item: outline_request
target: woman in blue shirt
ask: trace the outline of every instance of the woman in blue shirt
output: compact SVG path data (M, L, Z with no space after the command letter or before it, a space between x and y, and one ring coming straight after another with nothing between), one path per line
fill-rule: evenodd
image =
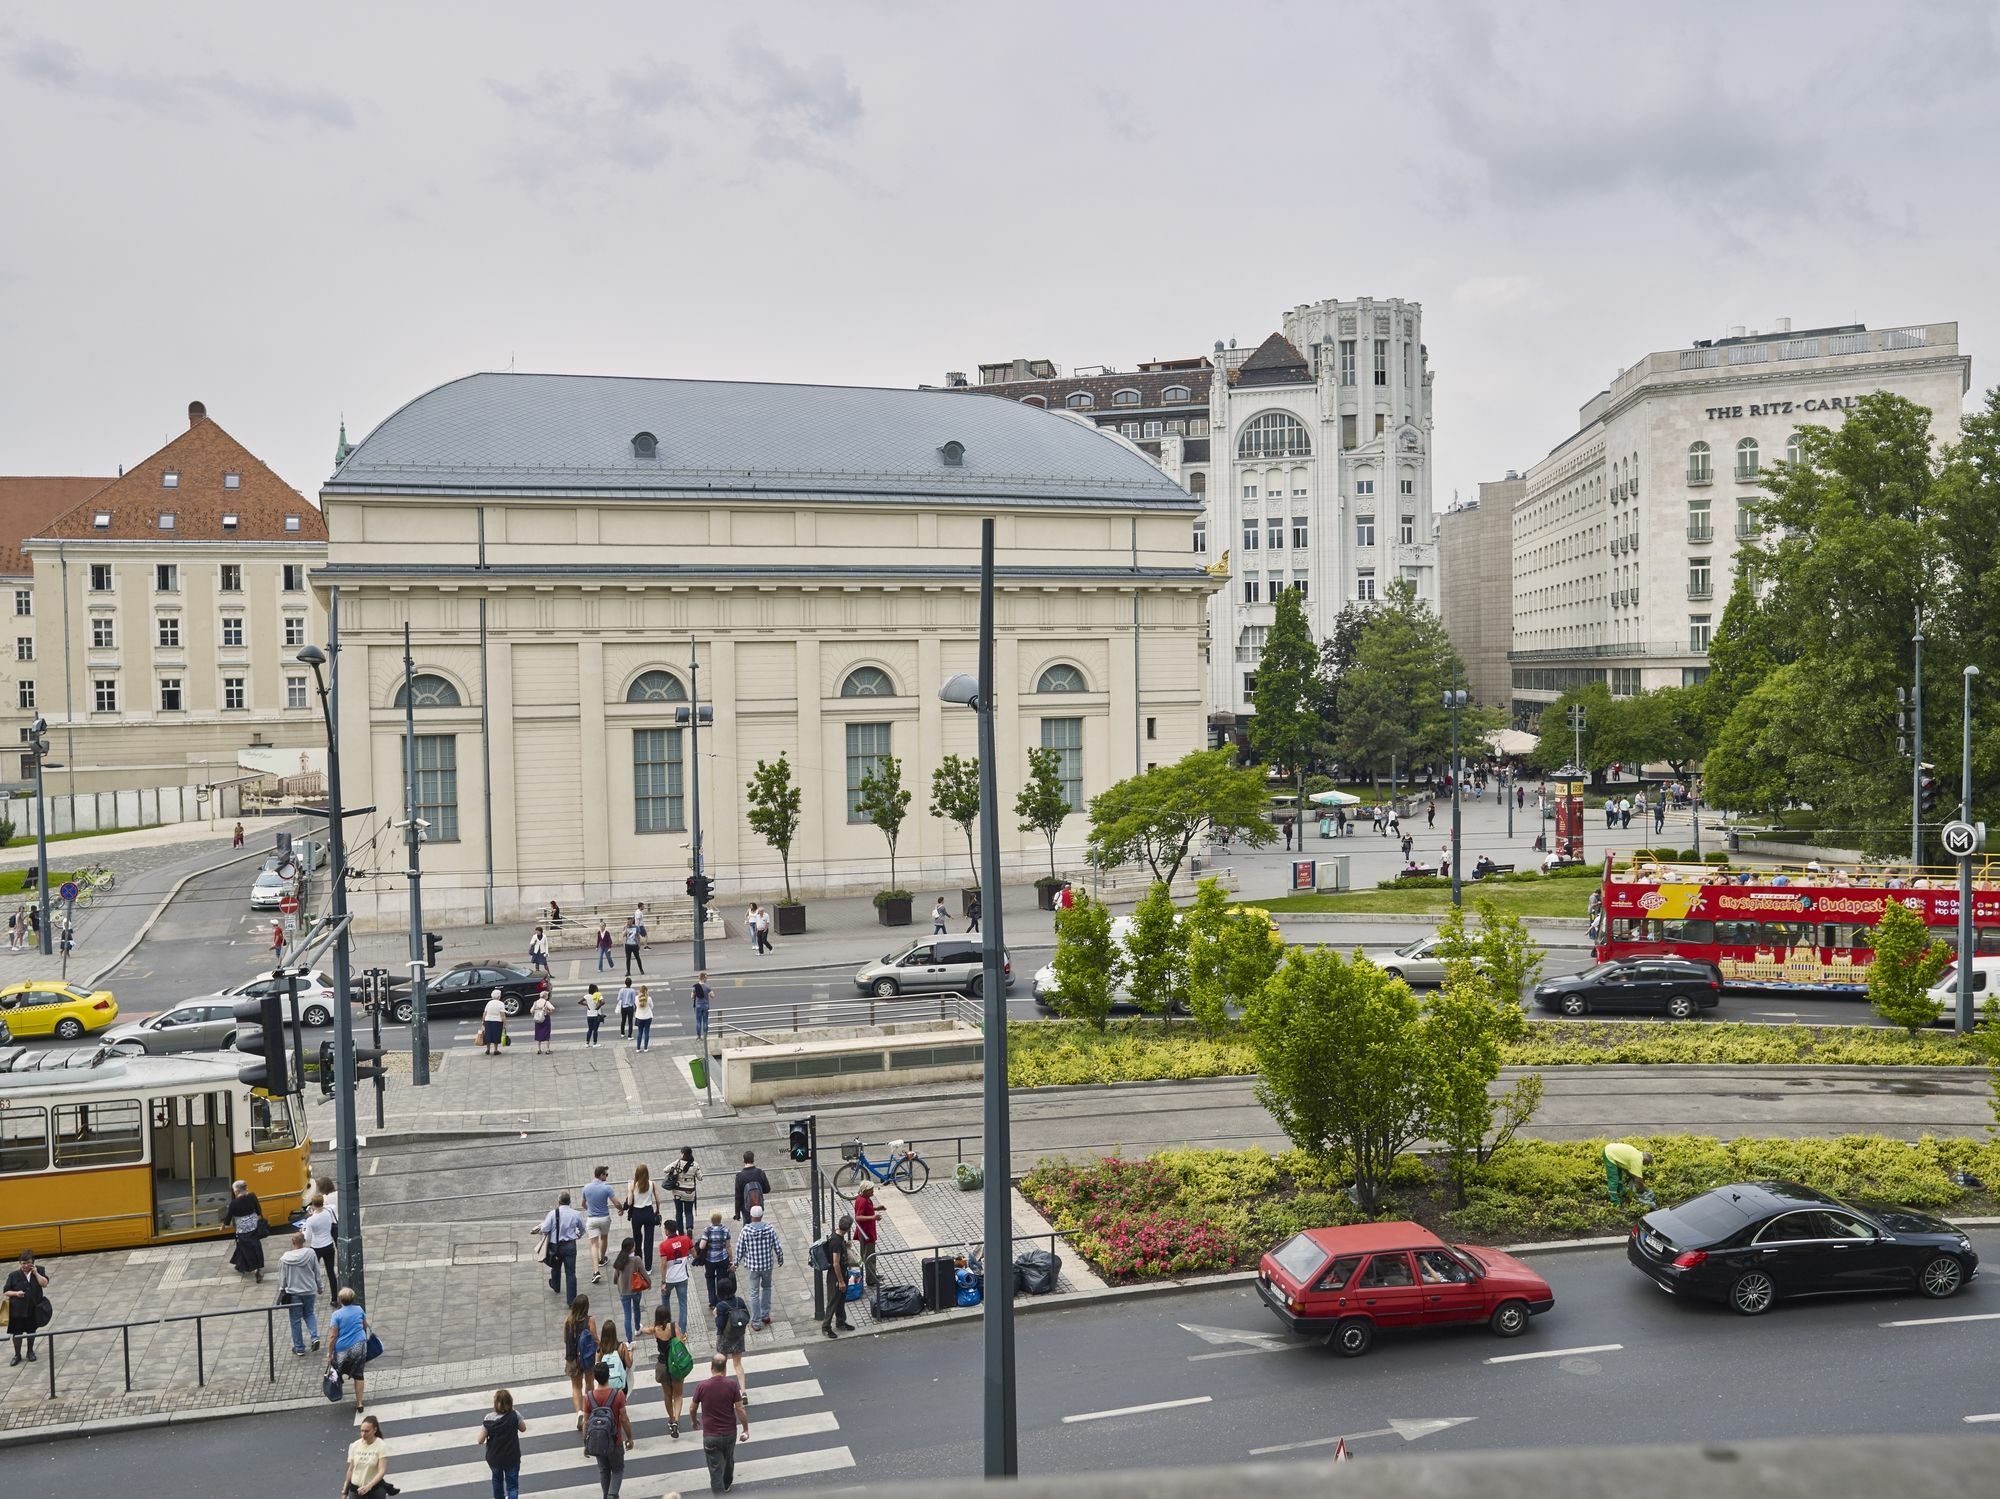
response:
M369 1330L365 1309L358 1304L352 1287L343 1287L338 1294L339 1306L330 1316L328 1336L329 1352L328 1365L343 1377L352 1380L354 1388L355 1411L363 1411L365 1398L364 1377Z

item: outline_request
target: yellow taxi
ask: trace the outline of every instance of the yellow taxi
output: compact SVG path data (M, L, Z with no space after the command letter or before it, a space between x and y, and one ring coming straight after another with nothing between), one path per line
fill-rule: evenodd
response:
M15 1042L38 1036L72 1040L110 1025L116 1018L119 1010L113 993L108 990L91 991L62 980L35 980L0 988L0 1011Z

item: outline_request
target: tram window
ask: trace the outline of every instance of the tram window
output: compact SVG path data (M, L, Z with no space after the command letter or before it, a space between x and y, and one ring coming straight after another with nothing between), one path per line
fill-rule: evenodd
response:
M55 1112L54 1163L57 1168L90 1167L139 1162L143 1157L141 1125L141 1103L136 1099L120 1099L87 1104L57 1106Z
M47 1110L40 1107L10 1107L0 1113L0 1174L17 1174L46 1171L49 1167Z
M250 1147L253 1153L289 1149L297 1145L289 1099L271 1098L261 1094L251 1094L251 1132Z

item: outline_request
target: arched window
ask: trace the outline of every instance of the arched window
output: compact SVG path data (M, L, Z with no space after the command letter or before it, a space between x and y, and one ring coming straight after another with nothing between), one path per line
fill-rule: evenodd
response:
M1191 399L1191 392L1190 387L1175 385L1166 388L1162 394L1162 403L1175 403L1186 402Z
M461 698L455 686L447 679L437 674L417 673L407 686L399 683L393 702L393 707L402 708L413 704L417 708L461 706Z
M865 666L852 671L842 683L839 695L843 698L892 697L897 695L895 685L887 673L877 667Z
M1205 497L1207 486L1207 475L1203 472L1196 472L1189 477L1189 489L1191 494L1197 497Z
M641 459L654 459L657 453L657 440L654 434L643 431L636 434L631 441L634 458Z
M1691 483L1708 483L1712 478L1711 451L1708 443L1698 441L1691 445L1688 451L1687 468L1687 480Z
M1117 406L1137 406L1141 404L1141 391L1131 388L1126 388L1115 391L1112 396L1112 405Z
M1759 447L1756 439L1747 437L1739 441L1736 450L1736 478L1741 479L1754 479L1759 471Z
M687 702L687 692L677 677L667 671L655 669L643 673L632 682L626 694L626 701L630 703Z
M1087 684L1080 670L1072 664L1058 663L1044 670L1036 684L1036 693L1079 693L1088 691Z
M1244 427L1239 437L1238 458L1248 459L1302 457L1311 455L1311 443L1305 426L1293 416L1283 412L1268 412L1256 417Z
M1022 403L1044 408L1048 405L1045 397L1036 395L1022 397Z
M1094 399L1090 393L1081 391L1072 393L1066 397L1065 404L1069 409L1086 409L1094 406Z
M1789 465L1797 465L1802 463L1804 459L1803 440L1801 433L1795 432L1790 435L1787 441L1785 453L1785 462Z

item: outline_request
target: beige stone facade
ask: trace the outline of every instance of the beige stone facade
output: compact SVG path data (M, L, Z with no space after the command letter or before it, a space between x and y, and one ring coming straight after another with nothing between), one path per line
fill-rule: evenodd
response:
M1440 616L1453 645L1465 665L1471 700L1480 706L1506 708L1510 701L1511 580L1511 526L1513 507L1526 490L1525 480L1510 471L1505 479L1480 483L1476 502L1449 507L1439 518Z

